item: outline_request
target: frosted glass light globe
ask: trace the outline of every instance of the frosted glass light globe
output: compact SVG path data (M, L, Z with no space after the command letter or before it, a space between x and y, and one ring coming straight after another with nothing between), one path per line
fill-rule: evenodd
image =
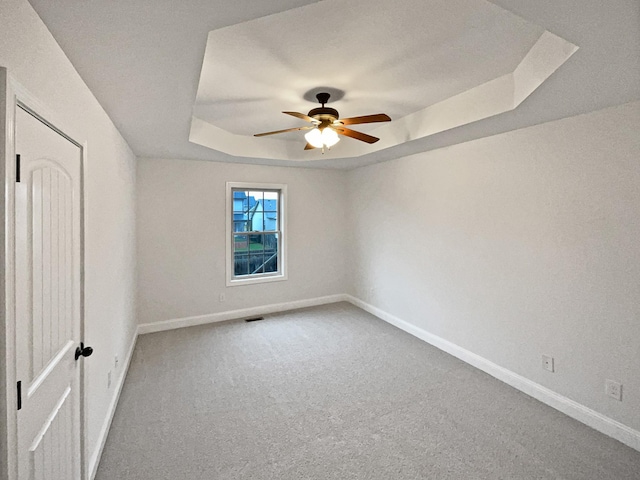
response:
M322 133L322 140L325 145L330 148L337 143L340 139L338 133L333 129L327 126Z
M322 132L317 128L312 129L312 130L305 134L305 138L307 142L311 145L316 148L323 148L323 137Z

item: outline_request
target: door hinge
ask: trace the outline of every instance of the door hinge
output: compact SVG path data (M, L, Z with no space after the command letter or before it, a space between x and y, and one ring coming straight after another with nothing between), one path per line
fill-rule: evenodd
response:
M21 381L18 381L17 384L17 410L20 410L22 407L22 394Z
M20 154L16 154L16 182L20 182L21 181L20 176Z

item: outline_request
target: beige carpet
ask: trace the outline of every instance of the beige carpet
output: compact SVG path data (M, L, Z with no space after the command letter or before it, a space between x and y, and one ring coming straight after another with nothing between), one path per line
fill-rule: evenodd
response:
M319 479L541 479L610 480L640 479L640 453L575 421L450 356L348 304L343 303L268 316L263 321L247 323L241 321L190 328L140 336L97 474L97 480L226 479L286 480Z

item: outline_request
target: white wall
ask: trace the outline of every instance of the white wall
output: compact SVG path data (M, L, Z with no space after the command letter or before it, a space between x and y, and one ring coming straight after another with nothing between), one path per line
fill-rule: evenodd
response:
M113 372L114 379L111 389L107 389L107 372L113 369L114 354L124 360L134 335L136 326L134 315L135 287L135 157L104 111L79 76L37 15L26 0L1 0L0 5L0 65L7 68L10 75L55 115L59 127L79 142L86 142L88 154L85 171L85 343L94 347L94 355L85 361L85 379L87 402L87 448L90 461L94 462L99 445L100 435L114 395L118 377L123 373L123 360L118 370Z
M143 324L230 311L346 293L350 266L346 257L346 175L341 171L232 164L185 160L139 159L137 176L138 260L138 320ZM288 281L226 287L225 274L225 191L226 181L276 183L287 183ZM226 301L219 302L220 293L225 293Z
M173 320L348 292L368 304L640 432L640 380L636 374L640 359L640 304L636 299L640 276L640 142L640 104L636 102L345 172L215 163L186 160L139 159L137 183L138 255L138 317L141 324L151 325ZM289 281L238 287L225 287L225 182L251 181L289 184ZM604 396L604 382L609 378L624 383L622 403ZM555 356L556 373L542 370L541 354ZM226 302L219 302L219 293L226 293Z
M353 170L348 182L350 215L354 231L351 254L355 263L354 294L364 301L419 328L440 337L637 430L640 430L640 348L640 303L638 299L640 267L640 103L633 103ZM622 403L603 395L606 377L624 383ZM542 353L555 356L556 374L541 369Z

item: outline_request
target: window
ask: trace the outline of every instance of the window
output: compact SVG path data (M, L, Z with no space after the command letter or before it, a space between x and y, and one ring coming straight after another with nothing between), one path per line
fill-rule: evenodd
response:
M285 205L286 185L276 184L260 184L227 182L227 286L281 280L286 280L285 261Z

